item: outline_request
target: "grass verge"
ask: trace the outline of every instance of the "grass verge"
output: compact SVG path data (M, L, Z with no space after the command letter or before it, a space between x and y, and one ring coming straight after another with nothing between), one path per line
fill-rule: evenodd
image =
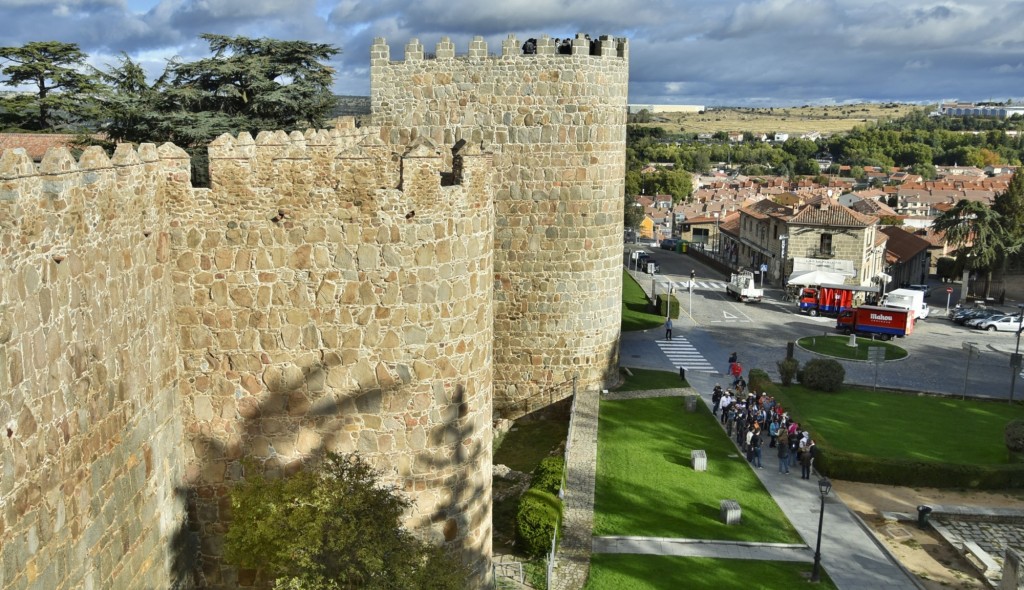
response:
M630 274L623 269L622 321L621 326L622 331L632 331L645 330L663 325L665 321L663 316L649 311L649 301L643 289Z
M628 535L798 543L800 538L782 512L703 404L698 404L698 413L685 413L681 397L601 401L599 425L594 524L594 535ZM730 527L721 522L719 502L723 499L736 499L743 509L743 525ZM690 466L690 452L694 449L705 449L708 459L708 472L694 472ZM768 455L765 468L771 468L772 458Z
M710 558L619 554L594 554L591 558L591 570L585 590L717 590L733 588L796 588L807 584L812 565L804 563L714 559ZM820 584L814 587L823 590L835 590L835 585L824 571Z
M614 391L622 392L664 389L672 389L688 387L688 383L680 379L678 374L674 372L645 369L630 368L631 375L623 373L624 383Z
M799 339L798 344L804 349L819 354L838 358L854 360L868 360L868 348L873 347L881 347L885 349L885 360L898 360L904 358L908 355L906 350L893 344L867 338L856 338L856 347L849 347L849 336L812 336Z
M786 387L771 386L776 396L802 424L809 427L818 441L845 451L881 458L939 462L957 464L1003 464L1011 462L1003 440L1004 425L1011 419L1024 419L1024 409L1021 405L987 401L895 393L846 386L836 393L823 393L797 385Z

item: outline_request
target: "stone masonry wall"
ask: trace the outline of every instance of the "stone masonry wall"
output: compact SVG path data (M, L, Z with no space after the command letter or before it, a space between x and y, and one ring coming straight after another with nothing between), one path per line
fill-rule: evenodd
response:
M259 584L251 572L239 572L222 564L223 535L230 520L227 486L243 477L243 456L270 474L287 471L323 451L359 452L415 500L406 524L428 537L463 548L465 560L477 568L481 585L488 580L491 549L490 491L492 364L493 205L489 183L492 158L471 145L454 154L455 170L444 169L445 159L428 139L390 145L390 129L348 129L330 131L223 136L210 146L211 190L195 192L195 201L171 227L172 280L184 373L182 383L188 438L188 473L204 586L229 588Z
M486 143L495 153L495 321L495 412L502 415L517 415L517 402L579 375L581 388L598 387L616 378L621 298L621 263L628 67L627 41L602 37L592 44L581 35L574 40L571 54L557 54L553 39L540 37L535 55L523 55L514 35L504 41L500 57L490 56L482 37L473 41L466 56L456 58L454 45L446 38L437 44L434 59L424 59L423 46L415 39L406 46L404 61L390 61L390 49L383 39L376 39L371 51L371 100L374 122L394 125L447 146L461 140ZM571 387L562 387L560 397L571 394Z
M99 148L89 148L77 163L66 150L51 150L38 168L20 148L0 154L0 589L45 588L133 589L143 587L171 587L189 582L187 565L180 560L185 516L180 457L183 435L176 386L179 373L171 309L166 222L169 202L189 184L187 161L176 147L144 145L137 152L122 146L110 160Z

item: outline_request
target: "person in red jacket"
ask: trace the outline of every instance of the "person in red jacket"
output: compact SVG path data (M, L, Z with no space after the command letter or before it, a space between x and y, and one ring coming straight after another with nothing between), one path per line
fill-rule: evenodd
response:
M734 377L733 386L735 386L740 381L743 371L741 364L737 361L730 364L729 372Z

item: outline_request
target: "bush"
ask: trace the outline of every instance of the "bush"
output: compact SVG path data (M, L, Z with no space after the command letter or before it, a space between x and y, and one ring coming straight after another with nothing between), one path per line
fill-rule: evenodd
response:
M771 386L771 379L767 372L762 369L755 369L757 368L749 370L749 380L748 378L749 391L765 391L770 384Z
M777 362L777 366L780 374L780 379L783 386L788 386L793 383L799 371L799 361L795 358L787 358Z
M554 495L557 495L561 486L564 469L564 459L559 456L554 456L543 459L534 471L532 482L530 487L534 489L538 489Z
M1024 452L1024 420L1011 420L1006 426L1004 432L1004 440L1007 447L1012 453L1020 453Z
M549 551L552 537L560 523L562 508L560 499L555 495L536 488L530 488L520 499L516 517L516 529L517 545L525 554L535 557L543 556Z
M670 304L671 308L671 318L680 318L680 312L679 310L680 306L678 298L674 295L670 297L659 293L657 296L657 307L661 317L666 317L666 306Z
M838 361L831 359L812 359L804 364L797 374L800 383L814 390L829 392L837 391L843 384L845 377L845 369Z
M868 483L914 487L958 488L978 489L1015 489L1024 488L1024 464L977 465L973 464L950 464L944 463L882 458L851 453L829 447L819 442L817 446L818 454L815 459L815 469L831 478Z

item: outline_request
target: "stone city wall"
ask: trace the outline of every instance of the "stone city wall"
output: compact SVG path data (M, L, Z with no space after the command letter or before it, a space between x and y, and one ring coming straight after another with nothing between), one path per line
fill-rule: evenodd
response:
M446 38L437 44L433 59L424 59L423 46L415 39L405 47L404 61L391 61L389 47L383 39L376 39L371 50L371 99L374 122L394 125L397 139L402 132L427 137L444 146L462 140L482 142L494 151L495 167L495 345L495 414L517 416L525 398L546 390L569 396L572 387L555 387L578 374L580 388L594 388L616 380L621 298L621 258L623 219L628 66L627 41L603 37L592 42L579 34L572 42L571 54L558 54L553 38L540 37L536 54L523 55L520 41L511 36L503 42L500 56L491 56L482 37L474 39L466 56L456 57L454 45Z
M185 501L181 491L183 434L176 389L179 371L170 295L169 244L165 230L167 202L189 185L187 161L176 147L144 145L137 152L122 145L111 159L99 148L88 148L77 163L67 150L50 150L38 168L20 148L0 155L0 589L116 588L168 587L188 581L188 572L174 548L183 540Z
M223 536L231 515L225 498L230 484L244 476L243 457L270 474L285 471L324 451L358 452L415 500L406 525L438 541L461 547L484 581L488 577L491 548L490 494L492 362L493 205L489 186L491 156L470 145L454 155L455 169L448 171L441 153L428 139L397 146L382 140L390 130L348 128L331 131L223 136L210 145L211 190L197 191L194 205L171 229L173 295L184 369L188 471L200 544L203 586L234 587L258 584L250 572L239 572L222 564Z

